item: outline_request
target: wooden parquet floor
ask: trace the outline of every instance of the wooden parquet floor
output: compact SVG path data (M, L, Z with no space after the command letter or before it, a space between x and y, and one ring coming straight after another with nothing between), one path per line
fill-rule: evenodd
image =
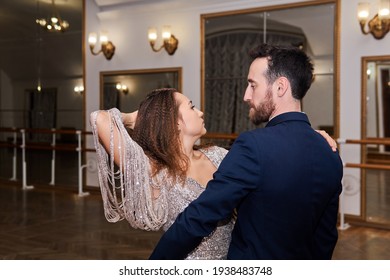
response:
M147 232L133 229L124 221L113 223L107 222L104 216L101 198L99 193L81 197L68 191L43 190L37 188L30 190L23 190L19 187L0 186L0 259L18 259L29 260L34 259L43 260L77 260L88 259L92 260L109 259L147 259L161 235L161 232Z
M147 259L161 235L161 232L147 232L133 229L124 221L113 223L107 222L104 216L100 194L97 192L85 197L80 197L76 194L69 191L50 189L37 188L30 190L22 190L20 186L8 185L0 182L0 259L7 260L102 260ZM335 250L333 258L339 260L390 260L390 231L360 227L352 227L340 232L339 240Z

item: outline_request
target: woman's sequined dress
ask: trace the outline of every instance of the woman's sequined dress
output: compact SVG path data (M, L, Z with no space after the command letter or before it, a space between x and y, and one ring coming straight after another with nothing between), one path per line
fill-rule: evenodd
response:
M110 117L110 152L106 151L99 141L98 137L96 121L99 111L92 112L90 119L94 138L94 142L97 154L99 183L103 201L105 217L110 222L115 222L126 219L132 227L147 230L157 230L161 228L166 231L175 220L179 213L185 209L187 205L199 196L205 188L191 178L187 178L184 184L173 182L167 176L165 171L160 172L152 178L150 174L150 161L142 149L130 136L122 122L121 113L116 109L108 110ZM226 221L221 221L218 226L210 236L204 238L198 247L188 255L186 259L226 259L232 231L234 224L233 218ZM227 152L225 149L214 146L201 150L217 168ZM120 163L119 168L114 164L114 149L118 147ZM114 146L114 131L118 131L120 140L115 148Z

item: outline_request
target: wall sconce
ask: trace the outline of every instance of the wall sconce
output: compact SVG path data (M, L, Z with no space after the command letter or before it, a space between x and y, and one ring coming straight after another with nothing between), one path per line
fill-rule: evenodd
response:
M129 91L128 87L126 85L119 83L116 84L116 88L118 92L118 93L122 93L126 95L127 95L127 94Z
M74 88L74 92L79 95L83 94L84 92L84 86L82 85L78 85L80 86L75 86Z
M101 48L98 52L94 52L94 48L97 42L97 34L93 32L89 34L89 36L88 40L91 52L94 55L98 55L99 53L103 53L107 60L111 59L115 52L115 47L112 42L108 40L108 36L104 33L101 33L100 36L99 41L100 39Z
M175 52L178 46L178 40L172 33L171 35L170 26L163 26L162 33L163 44L160 48L156 49L154 46L157 39L157 29L153 27L148 29L148 34L149 42L153 51L156 52L160 51L163 47L167 51L169 55L173 55Z
M372 19L368 21L368 26L369 30L367 31L365 30L365 26L369 16L370 8L370 4L365 2L358 4L358 18L360 25L362 33L366 35L367 34L371 33L375 39L382 39L388 32L390 28L390 0L379 0L379 8L378 12Z
M366 71L367 77L367 79L370 79L371 77L371 70L369 67Z

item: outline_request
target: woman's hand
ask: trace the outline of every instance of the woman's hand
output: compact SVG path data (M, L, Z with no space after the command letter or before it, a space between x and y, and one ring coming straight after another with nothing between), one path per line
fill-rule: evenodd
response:
M129 113L121 113L122 119L124 124L126 128L127 127L131 129L134 129L135 124L137 119L138 111L139 110Z
M337 144L336 142L326 131L322 130L317 130L315 131L322 135L331 147L334 152L337 151Z

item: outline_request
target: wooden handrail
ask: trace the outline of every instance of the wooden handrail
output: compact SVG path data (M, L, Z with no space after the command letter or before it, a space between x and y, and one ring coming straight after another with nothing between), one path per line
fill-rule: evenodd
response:
M378 139L368 138L370 139L348 139L344 140L338 139L338 143L343 144L355 144L364 145L371 144L386 145L390 145L390 138L386 138ZM345 163L344 166L347 167L354 168L369 169L373 169L390 170L390 165L382 164L359 163Z
M75 130L63 129L52 129L32 128L14 128L4 127L0 127L0 132L20 132L21 130L25 130L23 131L31 133L52 134L76 134L80 132L82 134L92 134L92 132L90 131L84 131L73 129Z
M76 135L80 133L86 135L92 135L92 131L71 130L55 129L19 128L0 127L0 132L21 132L22 130L27 133L55 134L72 134ZM41 143L31 142L30 143L26 143L24 148L29 149L41 150L70 151L77 151L79 145L75 144L56 144L54 148L50 142ZM8 142L0 142L0 147L22 148L19 139L18 143ZM95 152L96 150L92 148L83 148L82 151L87 152Z
M347 139L346 140L338 139L338 142L342 144L342 143L349 144L375 144L386 145L390 145L390 138L374 139L369 139ZM201 137L207 139L236 139L239 135L236 133L229 134L225 133L208 133Z
M46 143L44 144L29 144L25 145L26 150L27 149L38 150L46 150L65 151L77 151L78 146L76 145L78 144L57 144L54 148L50 143ZM18 148L22 148L20 144L9 143L5 142L0 142L0 147ZM87 152L94 152L97 151L93 148L83 148L82 151Z
M383 138L381 139L347 139L344 141L340 140L338 141L344 143L349 144L375 144L386 145L390 145L390 138Z
M0 147L8 147L15 148L20 147L20 143L19 145L17 144L5 142L0 142Z
M17 132L20 130L16 128L4 127L0 127L0 131L3 132Z
M233 140L237 138L238 136L238 134L232 133L234 134L220 133L208 133L203 136L202 137L202 138L209 139L227 139L227 140L231 139Z
M351 163L347 163L343 165L346 167L355 168L374 169L379 169L390 170L390 165L372 164L361 164Z

